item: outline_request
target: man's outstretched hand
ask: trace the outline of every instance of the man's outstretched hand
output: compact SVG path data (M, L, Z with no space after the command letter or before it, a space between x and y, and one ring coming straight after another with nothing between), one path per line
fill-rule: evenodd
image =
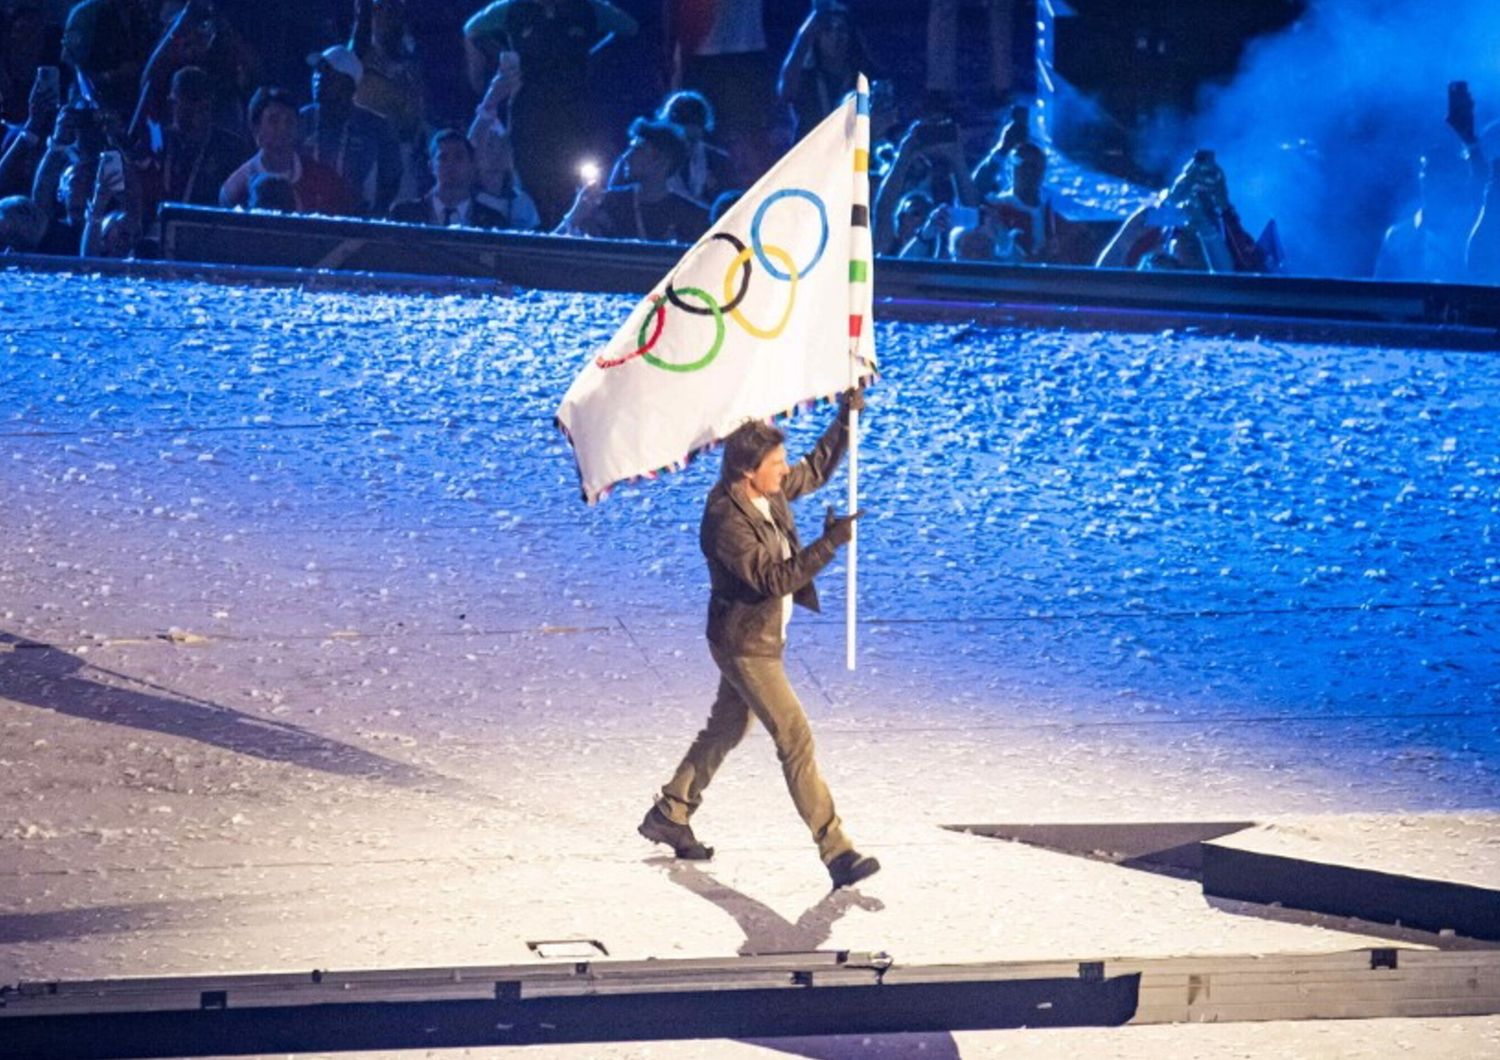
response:
M852 538L854 529L854 523L863 513L862 509L847 515L836 515L833 507L828 505L825 515L823 536L833 543L837 547L842 547L848 544Z
M861 411L865 409L864 387L861 385L841 392L838 399L840 418L846 422L851 411Z

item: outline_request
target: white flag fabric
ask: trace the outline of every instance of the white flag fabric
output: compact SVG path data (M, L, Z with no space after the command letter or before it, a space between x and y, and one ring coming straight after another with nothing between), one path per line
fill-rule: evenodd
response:
M556 418L573 446L585 497L592 505L619 482L678 468L749 419L770 419L810 400L829 397L874 374L875 356L871 324L872 248L869 229L868 84L861 75L856 93L797 144L703 236L633 312L603 350L593 352L563 399Z

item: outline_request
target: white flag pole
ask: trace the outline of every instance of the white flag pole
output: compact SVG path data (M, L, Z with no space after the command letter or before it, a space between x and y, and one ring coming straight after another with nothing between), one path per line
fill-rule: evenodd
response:
M851 527L853 532L848 547L847 564L848 578L846 602L846 666L849 671L856 670L857 559L858 525L857 519ZM849 415L849 442L848 453L849 487L848 509L850 513L858 511L858 443L859 411L851 409ZM851 375L855 375L855 371L851 360ZM857 375L851 385L857 385Z
M850 253L851 307L851 339L849 347L849 373L851 389L860 385L860 348L873 322L863 318L869 311L868 285L873 283L873 242L870 237L869 140L869 82L862 73L857 76L856 94L854 187L853 202L865 215L862 229L856 222L851 231ZM856 670L857 630L857 589L858 521L852 525L847 558L846 624L846 667L850 672ZM848 425L848 514L858 512L858 468L859 412L851 407ZM862 264L863 272L856 280L856 263Z

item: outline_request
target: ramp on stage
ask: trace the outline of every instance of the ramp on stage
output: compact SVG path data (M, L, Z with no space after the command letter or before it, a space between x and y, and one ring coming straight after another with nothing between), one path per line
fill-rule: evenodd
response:
M125 1058L649 1040L866 1034L1166 1023L1473 1015L1500 1013L1500 952L1437 953L1377 948L1330 954L1065 961L902 967L883 954L828 952L728 959L582 963L539 967L462 968L23 984L0 995L0 1049L15 1058Z

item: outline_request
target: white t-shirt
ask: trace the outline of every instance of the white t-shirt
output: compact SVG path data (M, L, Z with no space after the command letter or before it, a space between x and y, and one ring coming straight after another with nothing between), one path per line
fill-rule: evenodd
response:
M791 549L789 541L773 520L768 499L762 496L752 498L752 504L772 527L780 544L782 560L791 559ZM782 638L785 642L786 634L793 609L793 595L784 595L782 599Z

